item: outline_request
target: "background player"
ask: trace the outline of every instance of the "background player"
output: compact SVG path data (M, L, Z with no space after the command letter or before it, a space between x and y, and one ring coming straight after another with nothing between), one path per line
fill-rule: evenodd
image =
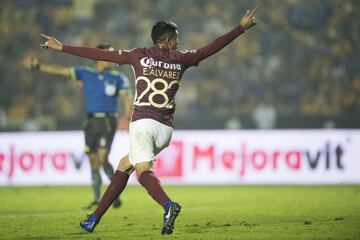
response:
M190 51L176 51L179 43L177 25L171 22L161 21L155 24L152 29L151 36L155 46L151 48L138 48L130 50L104 51L97 49L64 45L53 37L42 34L47 41L41 46L83 57L98 60L113 62L120 64L129 64L133 66L136 78L136 93L134 101L134 111L129 131L130 137L130 153L121 160L114 177L103 196L97 209L86 219L80 222L80 226L88 232L92 232L114 199L122 192L126 185L131 172L135 169L139 181L153 198L157 202L165 209L164 219L161 234L172 234L175 220L180 211L181 207L178 203L171 201L161 186L159 181L152 171L152 164L156 155L169 144L172 133L172 121L175 108L174 97L180 85L181 78L185 70L192 66L196 66L203 60L219 51L245 31L256 24L255 18L256 8L252 11L248 11L242 19L239 25L229 32L223 35L204 47Z
M112 63L101 61L96 61L96 67L67 67L40 63L37 58L30 58L25 63L26 67L35 70L51 74L59 75L77 80L82 81L85 101L86 119L84 123L85 141L86 146L85 151L89 157L91 165L91 169L92 187L94 195L94 200L84 209L91 209L97 206L99 202L101 194L101 185L102 181L99 169L103 167L104 172L110 180L113 178L114 170L112 166L109 162L108 157L117 127L118 119L118 97L120 96L123 107L123 112L127 119L130 119L132 112L132 105L130 101L129 86L128 80L124 74L112 69ZM99 44L96 48L106 50L114 50L109 44ZM120 198L116 198L113 203L113 207L118 208L121 204Z

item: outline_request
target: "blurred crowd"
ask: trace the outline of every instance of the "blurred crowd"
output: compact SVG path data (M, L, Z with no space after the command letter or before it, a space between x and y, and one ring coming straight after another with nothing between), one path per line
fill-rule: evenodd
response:
M60 64L68 66L91 65L91 61L40 49L41 33L52 35L67 44L93 47L102 42L110 43L117 49L129 49L140 46L151 47L150 30L156 21L164 19L178 23L181 44L180 49L196 49L236 26L246 10L258 6L259 24L213 57L202 62L199 67L190 69L185 73L177 98L176 123L183 128L192 128L185 123L207 121L213 123L215 128L282 128L279 119L311 116L329 119L319 127L337 127L332 118L360 116L360 61L359 54L360 32L359 1L355 0L225 0L181 0L146 0L142 1L112 0L59 0L55 1L37 0L1 0L0 5L1 28L0 34L0 130L31 130L78 129L83 116L82 87L74 81L27 70L21 65L25 58L36 56L43 62ZM132 69L128 66L120 66L121 70L133 81Z

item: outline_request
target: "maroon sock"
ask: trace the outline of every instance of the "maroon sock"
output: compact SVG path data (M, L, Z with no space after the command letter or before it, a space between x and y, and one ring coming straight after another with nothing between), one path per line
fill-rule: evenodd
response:
M142 172L139 177L138 180L142 186L146 189L151 197L158 203L162 206L167 202L171 200L170 199L167 195L163 189L159 180L152 171L147 170L147 171Z
M111 205L116 198L119 197L120 193L123 191L127 184L129 177L129 175L121 171L117 170L116 171L109 186L107 188L104 194L101 199L99 204L97 208L94 213L99 221L103 215Z

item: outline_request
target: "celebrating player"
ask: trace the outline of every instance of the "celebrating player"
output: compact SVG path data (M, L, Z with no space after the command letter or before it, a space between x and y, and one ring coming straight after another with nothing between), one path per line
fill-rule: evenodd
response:
M130 50L104 51L97 49L64 45L53 37L42 34L46 41L41 47L49 48L78 56L92 59L98 61L107 61L119 64L132 64L136 78L135 82L136 90L134 102L134 110L129 130L130 140L130 154L121 159L114 177L104 194L96 210L84 220L80 222L80 227L89 232L93 231L112 202L125 188L130 174L134 169L141 185L146 189L153 199L165 209L161 234L172 234L175 221L181 209L180 204L171 200L162 187L159 180L152 171L153 162L156 155L169 144L173 130L173 116L175 109L174 98L179 87L181 78L185 70L192 66L196 66L203 60L216 53L235 39L246 30L256 25L255 15L257 8L252 11L248 10L237 27L205 46L196 50L186 51L176 51L179 43L177 26L174 22L160 21L152 27L151 36L155 47L147 48L137 48Z
M120 96L126 118L130 119L132 112L132 106L128 91L130 86L127 77L118 71L112 69L112 63L101 61L96 61L96 67L67 67L56 65L40 63L37 58L30 58L24 63L27 68L51 74L59 75L81 81L84 86L83 91L85 99L85 106L87 115L84 125L86 147L84 152L89 156L91 168L92 187L94 195L94 200L84 209L92 209L98 205L100 199L101 193L100 194L102 180L100 174L101 166L111 182L114 175L114 171L113 166L108 162L108 157L117 127L118 117L118 97ZM106 50L114 50L109 44L99 44L96 48ZM114 209L120 207L121 203L120 198L115 198L113 204Z

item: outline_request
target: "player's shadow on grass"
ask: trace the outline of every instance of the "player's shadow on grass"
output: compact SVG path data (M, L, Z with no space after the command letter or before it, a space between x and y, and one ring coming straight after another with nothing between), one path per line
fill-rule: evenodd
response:
M90 233L83 231L79 230L78 232L68 233L64 234L67 236L80 236L90 234Z
M67 233L63 234L67 236L71 239L70 237L78 238L82 238L85 235L96 235L96 232L92 233L89 233L80 229L78 231L69 233ZM119 231L114 230L110 231L106 230L101 230L101 233L115 233Z
M85 236L94 237L96 236L96 233L89 233L81 230L77 230L79 231L69 233L69 232L64 234L63 239L84 239Z
M74 239L79 238L83 239L83 237L81 236L60 236L62 237L58 236L38 236L34 237L30 236L26 236L26 237L19 238L17 239L26 240L50 240L55 239L53 240L57 239L55 240L64 239Z

